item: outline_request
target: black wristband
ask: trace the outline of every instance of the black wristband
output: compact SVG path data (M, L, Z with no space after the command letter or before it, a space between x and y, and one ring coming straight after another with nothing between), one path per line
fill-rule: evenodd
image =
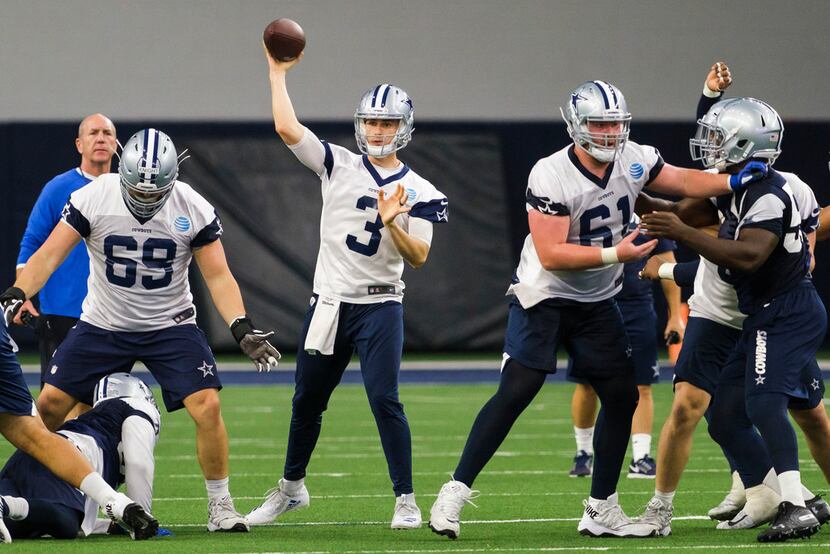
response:
M12 286L7 289L3 292L2 296L4 299L7 298L18 300L25 302L26 298L25 292L21 289L17 287Z
M231 323L230 329L233 336L239 344L245 336L253 331L254 327L250 318L246 316L238 318Z

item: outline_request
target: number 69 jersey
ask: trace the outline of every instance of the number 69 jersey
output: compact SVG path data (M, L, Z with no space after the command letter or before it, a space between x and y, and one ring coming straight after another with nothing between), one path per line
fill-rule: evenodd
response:
M623 152L609 165L604 179L597 177L588 171L577 158L572 145L538 161L530 173L526 196L526 211L534 209L548 215L569 217L570 221L567 243L595 247L613 247L627 234L637 196L662 170L664 163L656 148L628 141ZM532 237L527 235L514 280L507 293L514 294L526 310L546 298L561 298L584 302L595 302L610 298L618 293L622 285L623 264L611 264L589 269L571 270L546 270L539 260Z
M159 212L149 220L139 221L128 209L122 197L118 174L104 174L73 193L62 214L62 221L72 227L84 238L90 259L89 293L83 302L81 320L101 328L113 331L152 331L195 321L195 312L188 280L188 271L193 249L217 240L222 235L222 227L213 207L186 183L177 181L167 201Z
M386 195L394 194L398 183L404 187L410 212L397 215L396 222L404 231L429 243L431 238L431 224L448 221L448 201L442 193L404 164L392 170L374 166L366 156L357 155L342 147L319 141L312 133L307 132L302 144L290 147L299 158L318 173L322 182L323 205L320 226L320 245L315 272L313 289L315 293L330 296L344 302L363 304L392 300L401 301L404 285L401 278L405 262L384 227L377 209L378 191L383 190ZM308 161L299 149L313 152L322 150L322 168Z

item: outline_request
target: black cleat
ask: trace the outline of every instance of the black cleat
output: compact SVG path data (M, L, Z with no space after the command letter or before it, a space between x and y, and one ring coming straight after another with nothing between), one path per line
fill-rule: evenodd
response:
M758 542L781 542L796 538L807 538L819 531L820 524L810 509L794 505L786 500L779 504L778 512L772 524L757 537Z
M830 521L830 505L823 499L821 495L816 495L811 499L804 502L806 506L814 515L819 522L820 526Z
M146 512L141 506L136 503L130 503L124 510L120 525L124 526L134 540L145 540L157 535L159 524L157 520L150 514Z

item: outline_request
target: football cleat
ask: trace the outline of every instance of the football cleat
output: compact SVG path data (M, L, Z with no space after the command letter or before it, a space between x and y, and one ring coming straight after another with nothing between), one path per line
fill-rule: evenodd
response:
M207 526L209 532L249 532L249 525L246 519L235 510L234 503L229 494L224 496L212 498L209 501L208 511L209 519Z
M310 498L307 489L303 483L297 492L290 495L285 492L286 480L280 479L277 487L270 490L266 493L266 498L261 505L250 512L247 516L248 522L252 525L266 525L274 522L278 516L288 511L300 509L307 507L310 503Z
M593 454L589 454L583 450L579 450L573 458L574 463L572 468L569 473L569 477L586 477L592 475Z
M11 535L5 523L5 519L9 514L9 509L7 504L4 498L0 497L0 542L5 543L11 543L12 539Z
M719 521L727 521L733 519L742 509L746 502L745 497L743 500L732 497L730 492L719 504L719 505L709 510L707 514L711 519Z
M794 505L787 501L782 501L779 506L778 512L772 524L757 537L758 542L781 542L795 538L807 538L818 532L820 524L812 512L807 508Z
M645 511L635 519L636 522L643 523L647 523L653 525L657 530L658 536L667 536L671 535L671 522L673 515L673 505L665 503L657 498L652 498L647 505Z
M815 516L818 521L822 525L830 521L830 506L822 497L822 495L817 495L809 500L805 500L805 505Z
M779 494L769 487L763 484L746 489L747 501L743 508L730 520L721 522L717 525L717 529L726 530L734 530L754 528L773 520L778 512L781 499Z
M125 495L116 492L116 496L104 506L104 511L110 519L114 520L128 532L133 540L146 540L156 535L159 526L158 522L152 515L148 513L138 504L132 501Z
M634 521L624 514L618 503L617 494L615 493L606 500L600 500L590 499L583 501L585 509L577 528L580 534L592 537L610 537L631 538L638 537L642 538L658 536L658 529L654 524Z
M643 457L637 460L632 460L629 466L629 469L627 477L630 479L656 479L656 461L648 455L644 455Z
M422 521L421 512L416 503L414 493L400 495L396 499L396 503L391 526L392 529L416 529L420 528Z
M465 503L476 506L471 500L478 496L478 491L474 491L462 482L451 480L443 485L431 509L430 515L429 526L432 531L440 535L446 536L454 540L460 535L460 514Z

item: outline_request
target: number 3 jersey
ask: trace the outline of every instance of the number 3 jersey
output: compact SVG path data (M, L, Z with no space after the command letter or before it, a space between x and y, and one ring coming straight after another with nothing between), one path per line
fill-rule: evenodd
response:
M627 234L637 196L662 170L664 163L659 153L655 148L628 141L623 152L608 167L604 178L599 178L588 171L577 158L572 145L538 161L531 171L526 192L526 208L528 212L534 209L551 216L568 216L570 221L566 243L597 247L610 247L615 245ZM535 248L532 235L528 235L523 246L520 261L508 293L515 295L525 309L529 308L547 298L561 298L584 302L595 302L614 297L621 288L623 280L623 264L616 263L594 268L574 270L547 270L542 266Z
M158 213L148 220L138 220L128 209L122 197L118 174L104 174L73 193L62 214L62 221L72 227L84 238L90 258L89 292L83 303L81 320L101 328L114 331L150 331L187 323L195 323L195 312L188 280L188 269L194 249L217 240L222 234L221 224L213 207L186 183L177 180L167 201Z
M315 293L331 297L344 302L362 304L402 299L404 284L402 278L404 260L382 223L377 207L378 192L382 189L387 196L394 194L398 183L404 187L406 194L405 201L411 211L397 216L396 223L410 235L430 244L433 224L448 221L448 201L442 193L404 164L392 170L374 166L367 157L355 154L345 148L320 141L311 131L306 130L302 141L289 147L302 163L317 173L321 180L323 204L320 225L320 246L315 271L313 289Z

